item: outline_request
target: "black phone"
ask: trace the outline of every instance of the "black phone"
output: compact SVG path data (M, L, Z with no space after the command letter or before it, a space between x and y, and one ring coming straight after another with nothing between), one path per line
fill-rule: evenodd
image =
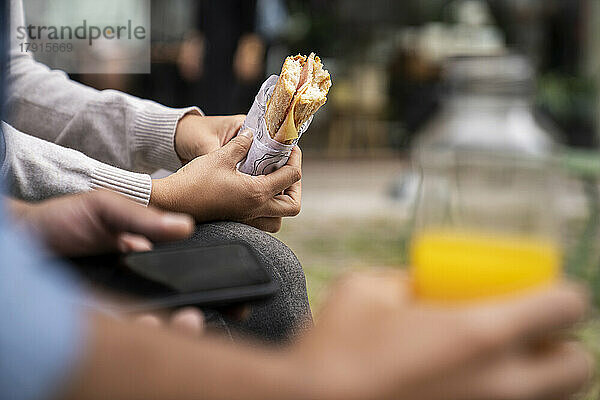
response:
M172 245L161 249L118 256L87 257L71 260L81 274L93 287L119 295L124 295L126 300L119 303L119 310L123 312L135 312L162 309L170 309L183 306L201 306L219 307L268 298L276 294L279 289L252 249L243 243L234 243L222 245L208 246Z

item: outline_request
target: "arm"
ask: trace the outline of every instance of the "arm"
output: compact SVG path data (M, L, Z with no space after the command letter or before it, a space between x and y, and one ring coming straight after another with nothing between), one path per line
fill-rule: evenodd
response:
M153 243L185 239L193 232L194 224L189 216L161 211L151 207L144 207L107 191L96 191L86 193L61 197L36 203L32 203L6 198L6 205L15 223L26 228L31 232L56 254L67 257L101 254L112 252L145 251L152 249Z
M59 396L68 399L241 399L343 399L347 400L414 399L431 400L476 398L481 400L507 398L518 400L545 398L565 398L583 384L590 373L590 366L582 350L553 335L581 318L585 310L585 299L577 289L564 285L516 298L473 306L445 308L419 304L411 300L406 283L398 272L356 275L338 284L322 311L316 328L290 348L271 350L258 346L236 345L208 336L195 341L185 337L108 318L78 305L76 284L44 261L20 234L6 230L0 215L0 249L6 261L0 265L0 320L6 322L0 334L0 397L16 400ZM526 344L541 340L546 344L533 352ZM140 215L129 220L141 225L150 219ZM555 342L549 344L548 337L556 337ZM152 211L138 207L142 214Z
M580 293L566 286L492 304L455 309L422 306L409 301L399 274L370 274L346 279L334 292L325 306L315 329L290 348L271 350L259 346L235 345L207 335L196 342L163 331L146 329L93 314L88 316L90 336L80 368L65 395L66 399L203 399L262 399L339 399L350 400L419 399L423 400L500 399L524 400L564 398L581 387L591 370L583 350L560 341L537 352L517 347L534 338L539 338L576 321L583 314L584 302Z
M229 219L246 223L267 231L275 232L281 227L281 217L297 215L300 210L300 198L301 154L298 148L294 150L287 165L268 176L253 177L239 172L235 166L246 154L252 142L251 136L241 135L222 148L209 154L195 159L177 172L166 178L152 180L149 175L130 172L96 161L76 151L25 134L2 122L6 145L6 159L0 174L7 177L10 182L11 195L21 200L38 201L61 195L88 191L94 189L107 189L120 194L140 204L151 205L170 211L191 213L199 222Z
M206 399L217 400L242 399L246 400L307 399L301 391L302 385L295 382L298 377L293 373L291 364L282 355L264 349L232 344L208 335L199 340L192 340L157 329L149 329L128 323L124 323L96 314L87 317L92 335L82 364L65 398L82 400L111 398L115 400L138 399Z
M1 127L4 133L6 145L6 158L3 168L2 173L10 183L11 194L20 199L31 201L38 201L51 197L103 188L116 192L144 205L148 204L152 187L152 182L149 175L126 171L92 159L81 153L25 134L2 122Z
M143 100L112 90L98 91L72 81L62 71L52 71L45 66L34 61L30 54L20 52L14 33L17 26L24 25L22 0L11 0L11 48L8 74L7 121L17 129L60 145L76 149L100 161L126 169L145 172L151 172L160 168L175 170L182 165L175 149L175 134L179 120L187 113L202 114L197 108L177 109L168 108L151 101Z

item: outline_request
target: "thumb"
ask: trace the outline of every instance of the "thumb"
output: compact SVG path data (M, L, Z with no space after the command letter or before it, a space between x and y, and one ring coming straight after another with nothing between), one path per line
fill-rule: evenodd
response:
M120 234L125 232L139 236L143 236L153 241L167 241L187 238L193 230L193 220L187 215L164 212L154 208L142 206L116 194L102 191L89 193L88 201L89 209L91 213L95 214L106 228L113 233Z
M237 136L228 142L222 149L223 152L228 155L228 159L235 165L239 162L243 160L246 156L251 146L253 138L253 134L251 130L246 129Z

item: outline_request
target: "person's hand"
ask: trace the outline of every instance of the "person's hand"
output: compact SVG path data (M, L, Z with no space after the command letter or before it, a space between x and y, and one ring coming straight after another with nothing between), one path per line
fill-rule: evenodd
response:
M166 241L187 238L192 232L194 227L192 218L186 215L169 213L137 204L119 195L105 191L94 191L88 193L66 196L32 204L20 202L11 202L12 210L18 222L22 223L38 234L43 242L57 254L65 256L76 256L98 254L113 251L129 252L151 250L153 241Z
M168 317L164 317L159 314L146 313L135 317L135 322L145 326L157 328L165 326L175 331L177 331L192 337L197 337L204 332L204 316L201 310L194 307L186 307L174 312Z
M184 165L194 158L207 154L220 148L230 141L238 132L245 118L245 115L217 116L202 116L194 113L190 113L182 117L177 126L175 136L175 148L176 152Z
M309 391L305 398L357 400L375 399L464 400L502 400L564 399L582 387L591 372L588 356L578 345L559 339L549 343L549 337L581 319L586 309L586 300L580 289L566 284L508 299L459 307L424 305L412 299L403 277L395 272L365 275L355 275L341 281L332 292L313 330L290 352L298 367L293 374Z
M182 42L177 55L177 65L179 73L184 80L190 82L194 82L200 79L204 71L205 43L204 36L199 32L190 32L185 40Z
M245 34L240 39L233 58L233 70L236 78L245 83L250 83L254 82L260 78L263 67L263 62L265 50L265 47L263 42L257 34Z
M169 314L165 314L164 312L146 313L141 314L134 317L135 322L147 327L166 328L183 333L192 337L199 337L205 330L205 316L201 310L195 307L188 306L176 310ZM237 321L244 321L250 316L251 309L249 304L238 305L218 308L218 311L223 315Z
M276 232L281 227L281 217L295 216L299 213L301 205L301 152L298 146L294 148L287 164L268 175L250 176L237 170L236 165L246 156L252 142L252 133L246 130L220 149L191 161L175 173L165 178L153 180L150 203L164 209L191 214L200 222L226 220L243 222L269 232Z
M256 344L233 343L214 336L204 335L201 340L191 341L161 329L149 329L94 313L88 314L91 336L84 361L63 391L65 399L196 398L235 399L408 400L563 400L582 386L590 375L591 369L586 353L557 335L580 319L584 314L587 302L579 289L564 284L500 300L455 308L420 304L412 300L402 278L396 273L354 276L340 282L323 309L314 329L290 346L269 348Z

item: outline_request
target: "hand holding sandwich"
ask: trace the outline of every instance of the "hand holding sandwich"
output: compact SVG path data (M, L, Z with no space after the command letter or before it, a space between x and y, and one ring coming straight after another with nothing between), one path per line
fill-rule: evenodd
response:
M175 173L165 178L153 180L150 204L164 209L192 214L199 222L230 220L242 222L270 231L275 231L279 229L281 217L294 216L300 212L301 187L300 183L301 173L301 153L299 147L294 149L287 164L269 175L251 176L238 171L236 165L245 158L252 142L252 133L246 130L219 149L191 161Z
M187 114L178 122L174 140L175 151L184 165L194 158L207 154L220 148L230 141L238 132L246 115L214 116L204 116L193 113Z
M254 141L245 160L239 166L239 170L250 175L268 175L285 164L292 150L308 127L316 111L325 104L331 83L330 73L325 69L319 57L312 53L307 57L302 55L286 57L279 76L272 75L263 83L242 126L251 130L255 133Z
M175 149L185 166L169 177L153 181L150 204L169 210L192 214L200 222L223 220L231 220L243 222L269 232L279 231L282 217L298 215L300 208L300 198L301 152L295 145L317 110L325 104L331 83L330 74L324 69L319 57L312 53L308 57L300 55L287 57L276 83L272 83L274 76L265 81L243 125L255 131L264 127L253 144L251 131L232 139L242 124L243 116L217 117L206 117L190 114L180 120L175 137ZM257 141L272 140L270 145L255 147ZM266 88L271 94L267 101Z

